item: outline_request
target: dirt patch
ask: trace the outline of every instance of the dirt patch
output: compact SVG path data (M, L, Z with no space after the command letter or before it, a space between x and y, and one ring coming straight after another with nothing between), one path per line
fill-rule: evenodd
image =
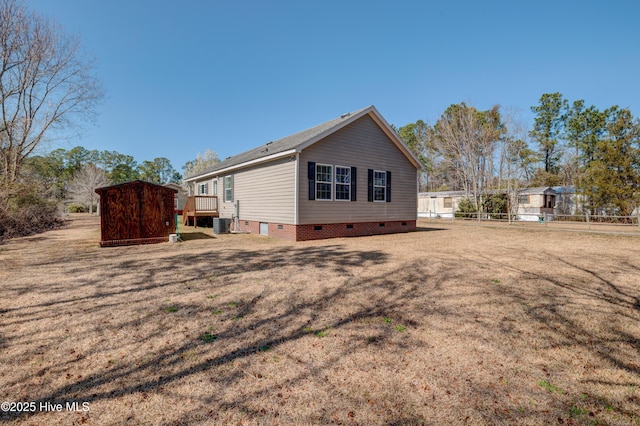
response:
M18 411L0 413L0 419L25 424L505 424L637 424L640 420L640 246L638 237L556 232L540 229L421 223L417 233L293 243L252 235L215 235L203 228L185 242L99 249L99 219L77 214L67 228L0 244L0 355L0 401L34 402Z

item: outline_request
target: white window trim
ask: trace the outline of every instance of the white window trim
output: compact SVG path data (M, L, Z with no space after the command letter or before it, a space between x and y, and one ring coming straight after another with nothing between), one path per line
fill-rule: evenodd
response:
M335 165L334 168L334 182L335 184L333 189L335 193L333 193L335 201L343 202L344 201L351 201L352 188L352 184L351 179L352 179L351 172L351 167L345 166ZM337 168L347 169L350 180L349 184L338 183L337 176ZM347 199L338 199L337 196L337 188L339 184L342 185L348 185L349 188L348 197Z
M233 175L227 175L223 177L223 198L225 203L233 203L234 201L234 197L235 197L233 185L234 183ZM228 177L231 184L230 188L232 195L231 200L227 199L227 188L226 183Z
M208 182L199 182L197 188L197 195L208 195ZM202 192L202 190L203 189L206 191Z
M334 165L321 163L316 163L315 168L316 166L315 175L315 201L334 201L334 182L328 181L330 182L318 180L318 166L323 166L331 168L331 179L335 181L335 175L334 177L335 169ZM329 192L331 198L318 198L318 183L324 184L328 184L332 187Z
M375 170L374 168L373 179L373 202L385 203L387 198L387 181L386 183L387 175L387 171L383 170ZM376 173L382 173L384 176L384 185L376 185ZM376 188L383 188L384 190L384 195L382 200L376 200Z

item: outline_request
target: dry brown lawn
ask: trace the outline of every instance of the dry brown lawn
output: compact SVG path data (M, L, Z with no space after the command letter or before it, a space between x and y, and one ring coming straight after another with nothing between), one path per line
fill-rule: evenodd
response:
M252 235L211 235L211 229L187 229L184 242L100 249L98 219L79 215L66 228L0 244L0 401L34 402L36 412L0 412L0 420L22 424L292 425L333 424L357 425L468 424L640 424L640 237L552 231L541 228L423 223L418 233L293 243ZM78 411L67 410L66 403L79 402ZM62 412L50 411L54 404L62 404Z

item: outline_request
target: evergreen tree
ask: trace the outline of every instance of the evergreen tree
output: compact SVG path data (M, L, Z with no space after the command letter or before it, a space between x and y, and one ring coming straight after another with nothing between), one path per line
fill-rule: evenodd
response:
M534 122L534 127L529 134L539 145L540 153L544 163L544 172L548 174L557 174L559 170L559 164L562 152L561 139L564 121L564 111L567 106L567 101L563 99L562 94L557 92L549 94L543 94L540 99L540 105L530 108L536 115Z
M592 213L601 213L627 216L631 214L636 207L640 205L640 122L634 120L630 110L614 107L608 110L609 116L606 125L606 134L594 145L592 160L587 163L582 177L578 183L578 191L585 196L587 209Z

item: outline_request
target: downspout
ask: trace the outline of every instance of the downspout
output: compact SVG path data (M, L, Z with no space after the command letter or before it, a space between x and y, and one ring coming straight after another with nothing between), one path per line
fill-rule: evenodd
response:
M299 221L299 213L298 209L299 195L299 167L300 163L299 158L299 153L296 153L293 159L295 162L295 166L294 189L294 225L298 225Z

